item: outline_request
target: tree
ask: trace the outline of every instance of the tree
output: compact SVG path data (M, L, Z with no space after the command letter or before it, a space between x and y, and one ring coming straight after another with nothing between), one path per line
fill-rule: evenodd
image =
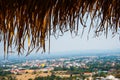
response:
M44 78L42 77L35 77L35 79L33 80L44 80Z
M31 78L27 79L30 80L34 80Z
M15 76L8 76L8 78L7 76L8 80L17 80Z

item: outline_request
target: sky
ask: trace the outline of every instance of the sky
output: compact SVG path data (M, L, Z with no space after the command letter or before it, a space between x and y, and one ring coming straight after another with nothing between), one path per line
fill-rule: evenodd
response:
M58 53L63 54L61 53L65 54L65 52L72 52L87 51L93 51L100 50L98 51L111 50L119 50L120 48L120 43L119 36L117 35L113 38L112 38L110 33L107 38L103 35L98 37L93 37L94 32L93 34L92 32L92 36L91 34L88 41L87 36L87 32L85 33L84 34L82 38L80 37L82 36L77 36L73 38L71 36L69 32L66 32L63 36L59 36L58 40L57 38L56 40L54 36L51 37L50 54L56 53L60 54ZM4 50L3 43L0 43L0 53L2 56L3 58ZM46 51L47 49L46 54L48 51L48 42L46 45ZM34 50L31 54L32 55L36 54ZM14 57L18 56L15 52L15 56ZM38 54L41 52L37 52ZM10 56L14 56L12 55L14 54L10 55ZM26 55L22 55L20 56L24 56Z
M87 39L87 32L82 36L85 36L81 38L81 36L77 36L74 38L73 39L68 31L67 33L66 33L62 36L61 36L57 39L56 40L53 36L51 39L51 44L50 46L51 52L58 52L73 51L80 51L85 50L83 51L88 50L115 50L120 49L120 42L119 37L117 34L113 39L111 35L112 34L108 34L108 35L107 39L105 35L102 35L98 37L93 37L94 32L93 34L92 32L92 35L89 35L89 39Z
M98 37L93 37L94 32L93 34L92 32L92 36L91 34L88 41L87 36L87 32L85 33L84 34L82 38L80 37L82 36L77 36L74 38L72 38L69 32L66 32L63 36L59 36L58 40L57 38L56 40L54 36L51 36L50 54L52 55L57 54L59 55L60 53L61 55L64 54L66 55L68 51L70 53L71 51L73 55L73 52L78 52L82 51L86 52L91 51L105 51L109 50L107 51L112 51L112 50L116 51L120 50L120 43L119 36L117 35L113 38L112 38L110 33L107 38L103 35ZM0 52L2 56L3 59L4 57L4 50L3 43L0 43L0 50L1 48ZM10 54L10 58L12 56L20 58L19 57L17 54L18 53L13 53L16 55L11 54L13 55ZM46 50L47 50L45 54L48 54L48 42L46 45ZM37 53L34 50L30 55L31 56L35 54ZM41 52L37 52L38 57L39 56L41 56L41 54L40 54ZM24 55L20 55L21 58L21 56L25 57L25 53ZM27 48L27 45L26 46Z
M120 48L120 44L119 35L116 34L114 38L112 38L112 34L113 33L109 32L107 39L105 35L102 35L98 37L94 37L94 29L90 32L89 37L89 39L87 39L88 33L88 28L86 28L84 32L82 39L81 36L82 29L80 29L80 35L77 36L73 38L72 37L69 31L64 33L64 35L63 36L59 36L58 40L57 38L56 40L54 36L51 36L50 49L50 53L57 53L64 52L62 53L67 52L82 51L86 51L90 50L88 51L93 50L91 51L98 50L119 50ZM4 53L4 49L3 42L0 42L0 55L2 55L3 57ZM46 46L46 52L48 52L48 41L45 43L47 43ZM36 53L37 52L33 51L32 54ZM87 25L89 26L88 24L89 24L89 20L88 19L88 23ZM25 46L27 47L27 42ZM39 51L38 53L40 53Z

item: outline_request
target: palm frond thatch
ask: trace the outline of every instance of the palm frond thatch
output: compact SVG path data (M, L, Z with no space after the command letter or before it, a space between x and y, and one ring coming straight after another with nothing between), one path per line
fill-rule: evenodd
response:
M62 33L63 33L68 30L72 33L73 31L77 32L79 29L79 22L84 28L86 25L85 19L86 21L90 15L91 21L90 19L91 25L94 24L94 20L96 19L100 20L100 23L98 23L96 31L96 33L98 32L105 31L107 35L108 29L109 28L114 32L118 32L118 30L120 27L120 0L0 0L0 28L1 40L5 41L4 42L4 49L5 53L7 51L8 53L10 46L11 48L14 44L17 49L18 52L21 52L21 50L24 50L24 46L26 38L28 39L28 52L29 52L35 48L42 48L45 53L45 40L46 38L50 39L50 36L53 35L57 34L56 31L58 30ZM83 17L87 16L86 17L86 18Z

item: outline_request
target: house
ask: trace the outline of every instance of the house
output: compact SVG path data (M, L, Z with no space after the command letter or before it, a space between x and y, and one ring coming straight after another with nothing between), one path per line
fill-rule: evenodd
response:
M85 72L84 75L87 76L92 76L92 73L90 72Z
M10 72L14 74L21 74L26 72L24 70L16 69L12 69Z

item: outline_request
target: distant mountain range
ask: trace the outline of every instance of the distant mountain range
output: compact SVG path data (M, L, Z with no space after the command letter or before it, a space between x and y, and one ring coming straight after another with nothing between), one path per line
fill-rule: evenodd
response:
M23 55L19 56L17 54L15 55L10 55L8 56L8 60L22 60L20 59L24 60L28 59L26 60L37 59L48 59L62 57L66 57L81 56L97 56L112 55L120 55L120 51L118 50L88 50L86 51L75 51L65 52L51 53L43 53L45 54L37 53L33 53L27 56ZM0 56L0 60L3 60L4 58L4 56Z

